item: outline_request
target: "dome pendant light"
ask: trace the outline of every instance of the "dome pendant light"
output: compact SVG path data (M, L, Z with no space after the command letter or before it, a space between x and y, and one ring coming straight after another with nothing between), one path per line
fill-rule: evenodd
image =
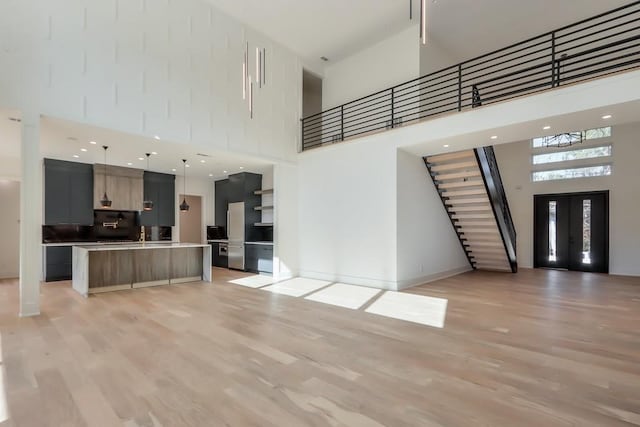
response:
M102 208L110 208L112 205L112 201L108 198L107 193L107 162L106 157L108 146L103 146L104 152L104 193L102 199L100 200L100 204Z
M153 205L154 207L153 201L149 200L144 200L143 203L143 211L149 211L153 210ZM147 166L146 170L148 171L149 169L149 165L150 153L146 153L147 162Z
M183 196L183 200L179 207L180 211L185 212L189 210L189 206L187 202L186 201L186 164L187 160L183 158L183 181L184 187Z

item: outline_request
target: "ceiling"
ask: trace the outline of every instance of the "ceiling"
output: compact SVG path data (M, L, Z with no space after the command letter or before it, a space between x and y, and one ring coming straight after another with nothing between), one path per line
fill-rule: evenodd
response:
M182 175L183 168L181 159L188 159L187 176L210 179L224 178L230 174L246 171L262 173L271 168L272 164L263 160L224 151L205 150L191 145L173 143L67 121L50 117L43 117L41 121L41 152L43 157L85 163L104 163L104 154L103 145L108 145L107 164L142 169L146 168L146 153L158 153L151 155L149 170L157 172ZM0 159L20 159L21 123L10 120L9 117L20 117L19 112L0 109Z
M329 57L329 64L350 55L412 25L409 19L409 0L208 0L213 5L290 49L306 61L317 62L321 56ZM435 0L428 0L428 37L442 46L454 59L464 60L583 19L628 3L628 0ZM420 1L413 0L414 24L416 24Z

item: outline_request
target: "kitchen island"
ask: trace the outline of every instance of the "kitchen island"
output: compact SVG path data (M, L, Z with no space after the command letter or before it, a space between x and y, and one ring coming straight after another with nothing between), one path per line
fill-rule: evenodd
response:
M180 243L147 243L136 243L97 245L81 245L73 246L72 253L73 272L72 283L73 289L86 297L88 294L144 287L201 281L211 282L211 245Z

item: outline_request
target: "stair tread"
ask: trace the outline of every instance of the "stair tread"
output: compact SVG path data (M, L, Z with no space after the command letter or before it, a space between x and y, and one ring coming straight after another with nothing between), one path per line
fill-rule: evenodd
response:
M473 180L469 180L465 181L457 182L438 183L438 188L442 189L455 188L463 188L480 186L484 187L484 182L480 179L475 179Z
M436 155L425 157L429 163L437 163L463 158L475 158L475 155L472 149L463 151L448 153Z
M484 198L466 198L462 199L458 198L454 199L449 199L445 200L445 203L449 205L464 204L483 203L488 204L490 200L486 197L482 197Z
M471 196L474 195L486 195L486 191L483 187L482 189L465 190L455 191L446 191L442 193L442 196L447 197Z
M492 213L490 214L482 214L478 213L474 214L473 213L459 214L455 214L455 213L451 216L455 219L495 219Z
M487 205L467 206L458 206L460 207L449 206L448 209L451 212L477 212L475 211L483 212L488 211L492 212L491 206Z
M453 173L440 174L436 174L435 179L438 181L442 181L447 180L481 176L480 170L475 170L473 171L469 171Z
M432 172L437 172L453 170L460 169L474 169L472 168L478 169L477 161L469 161L455 162L435 165L430 167Z

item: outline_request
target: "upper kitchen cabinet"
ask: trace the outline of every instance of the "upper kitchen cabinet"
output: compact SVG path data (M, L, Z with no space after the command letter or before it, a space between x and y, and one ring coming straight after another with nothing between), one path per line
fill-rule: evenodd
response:
M48 159L44 159L44 192L45 196L44 217L44 225L68 224L87 225L93 225L93 196L94 178L92 165L87 164Z
M113 166L106 166L106 188L108 197L112 200L111 210L142 210L143 196L143 170ZM100 201L105 191L105 165L99 164L93 165L94 177L93 206L97 209L101 209Z
M148 226L175 226L175 176L173 175L145 171L143 179L144 183L144 200L151 200L154 204L152 211L143 211L141 214L141 225Z
M227 223L227 212L229 200L229 179L223 179L215 182L215 225L218 226L225 227L226 231Z

